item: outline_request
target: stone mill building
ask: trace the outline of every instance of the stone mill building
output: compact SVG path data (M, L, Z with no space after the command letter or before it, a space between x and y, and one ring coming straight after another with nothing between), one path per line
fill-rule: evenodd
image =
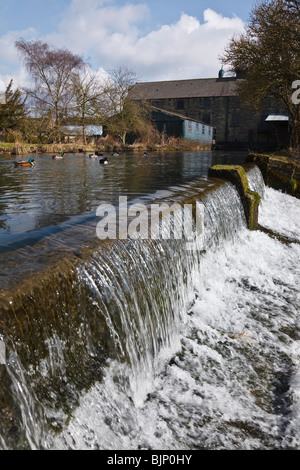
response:
M193 79L147 82L139 82L134 85L130 95L135 99L147 101L156 108L156 117L158 109L182 115L197 122L211 126L214 130L214 141L216 148L224 148L269 149L287 146L289 142L288 129L288 118L279 103L271 99L266 100L264 108L258 113L242 105L237 98L237 77L223 77L220 72L218 78Z

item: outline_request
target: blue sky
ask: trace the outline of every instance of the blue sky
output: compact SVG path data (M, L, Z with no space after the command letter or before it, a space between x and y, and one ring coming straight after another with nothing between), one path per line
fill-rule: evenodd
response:
M89 59L91 67L96 71L109 70L123 65L135 70L139 79L143 81L205 77L216 76L220 65L219 56L232 35L239 35L243 30L255 1L243 0L214 1L198 0L63 0L0 0L0 90L12 76L16 85L26 84L29 78L14 47L14 41L21 37L28 40L39 39L46 41L56 47L64 47Z

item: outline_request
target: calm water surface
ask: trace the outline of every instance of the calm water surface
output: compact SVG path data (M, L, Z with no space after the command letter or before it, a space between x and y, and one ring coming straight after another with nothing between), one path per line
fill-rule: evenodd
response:
M104 166L99 164L99 159L89 158L88 154L70 154L65 156L63 160L55 160L49 155L34 155L36 166L27 168L15 167L12 161L23 159L8 155L0 157L0 253L15 250L22 247L31 245L47 236L94 219L97 206L102 202L117 204L119 196L127 196L128 200L139 198L146 199L169 188L185 184L193 180L206 177L208 169L211 165L221 162L234 163L242 163L245 159L245 153L233 152L229 153L206 151L174 154L153 154L145 158L141 155L124 154L117 157L109 156L109 164Z

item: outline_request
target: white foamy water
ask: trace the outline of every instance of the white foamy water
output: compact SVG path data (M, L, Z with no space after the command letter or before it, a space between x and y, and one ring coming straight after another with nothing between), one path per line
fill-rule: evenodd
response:
M280 234L299 241L300 227L300 200L286 194L283 194L271 188L267 188L265 199L262 201L260 209L260 224L265 227L275 231Z
M285 243L260 231L250 231L241 227L234 243L230 240L224 241L217 249L208 251L202 258L199 271L193 271L191 282L193 294L188 296L190 301L182 315L186 320L179 329L172 348L163 349L158 356L151 379L141 374L141 384L148 391L136 402L130 386L131 368L127 365L112 361L107 369L103 382L97 384L81 398L80 406L75 410L68 425L59 436L46 443L45 447L59 449L292 449L300 449L300 338L299 317L300 201L266 187L259 218L261 225L295 241L291 243Z

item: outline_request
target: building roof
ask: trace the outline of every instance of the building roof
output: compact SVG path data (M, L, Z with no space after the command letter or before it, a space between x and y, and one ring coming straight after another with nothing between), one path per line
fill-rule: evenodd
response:
M149 107L154 111L159 112L166 115L177 117L182 120L184 121L185 120L192 121L210 127L215 127L210 124L191 118L175 112L166 110L158 107L152 106Z
M69 125L71 126L61 126L61 130L63 134L70 136L74 136L81 135L83 131L82 130L82 126L75 126ZM86 125L86 135L89 136L102 135L103 131L103 127L101 126L90 125Z
M131 97L134 99L149 99L153 100L157 99L174 98L205 97L236 96L237 79L234 76L229 78L214 78L200 79L180 80L153 82L140 82L135 84L130 93Z
M271 114L264 120L269 122L272 121L289 121L289 117L286 115L275 114Z

